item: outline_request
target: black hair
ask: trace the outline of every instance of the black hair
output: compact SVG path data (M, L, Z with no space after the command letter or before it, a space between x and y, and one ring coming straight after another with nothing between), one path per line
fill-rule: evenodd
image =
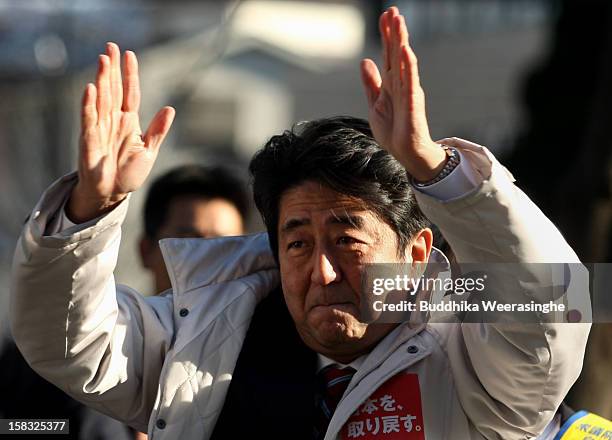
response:
M249 167L253 182L254 201L261 214L269 235L272 252L278 262L278 231L279 201L284 192L306 181L315 181L343 194L363 200L366 206L375 213L394 230L398 238L398 255L402 255L406 247L417 232L428 226L429 222L418 207L411 188L409 176L404 167L375 141L367 120L346 116L340 116L301 123L279 135L273 136L253 158Z
M213 199L218 198L226 200L234 205L245 221L248 214L248 198L244 183L227 169L220 167L208 167L197 165L185 165L173 169L161 176L153 182L146 197L144 213L144 227L146 236L152 239L156 238L156 234L165 222L169 207L173 200L182 196L197 196L206 199Z

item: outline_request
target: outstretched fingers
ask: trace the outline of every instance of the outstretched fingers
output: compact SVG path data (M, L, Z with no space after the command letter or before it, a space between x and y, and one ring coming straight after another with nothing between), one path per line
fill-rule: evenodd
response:
M117 44L109 42L106 47L106 53L110 60L110 85L112 101L111 108L112 110L117 111L121 109L123 99L123 95L121 75L121 59L120 50Z
M161 109L153 118L144 136L145 147L156 152L164 140L173 122L175 114L175 109L171 107L167 106Z
M382 71L383 69L383 74L390 70L390 61L391 57L390 48L390 32L389 21L390 11L388 10L381 14L379 21L379 29L381 37L381 41L383 60Z
M82 100L81 117L81 127L83 133L95 127L98 118L96 105L97 91L95 85L91 83L88 83L84 91Z
M124 66L125 68L123 82L123 101L122 110L128 112L138 112L139 109L141 96L139 78L137 56L131 51L126 51L124 57Z
M383 65L381 71L382 80L390 90L392 88L396 90L400 87L404 86L403 82L405 65L404 61L403 52L405 47L409 47L409 36L405 19L396 7L389 7L381 16L379 22L382 44Z
M408 33L404 17L400 15L393 16L392 31L391 30L392 49L391 75L394 87L398 88L402 86L405 66L403 55L404 48L409 47L408 40Z
M409 93L412 94L416 93L420 91L420 81L418 67L418 61L410 46L404 46L402 49L401 59L404 66L402 76L402 82L404 87L407 88Z
M390 29L390 73L393 80L397 80L399 72L400 66L400 51L401 43L400 31L399 31L402 19L402 17L394 14L391 19Z
M97 92L95 84L89 83L86 87L83 95L81 111L81 158L89 166L95 158L94 155L98 153L99 143L97 129L98 116L97 111Z
M364 59L361 63L361 77L369 107L373 107L376 100L379 96L382 82L382 79L379 71L375 63L370 59Z
M110 113L112 100L111 96L110 71L110 58L106 55L100 55L99 57L98 70L96 79L97 99L97 105L96 103L98 118L98 122L107 121L110 117Z

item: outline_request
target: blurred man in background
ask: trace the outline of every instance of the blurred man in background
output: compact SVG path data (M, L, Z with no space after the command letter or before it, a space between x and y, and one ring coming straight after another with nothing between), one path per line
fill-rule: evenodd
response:
M226 236L234 236L243 234L248 211L248 197L243 183L228 170L218 167L205 167L197 165L185 165L171 170L156 180L151 186L147 195L144 211L144 235L140 241L140 254L143 266L150 270L154 277L156 295L172 287L158 242L165 238L210 238Z

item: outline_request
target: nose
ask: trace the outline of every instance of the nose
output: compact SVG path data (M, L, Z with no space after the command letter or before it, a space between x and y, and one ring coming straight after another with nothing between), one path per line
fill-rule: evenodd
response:
M332 257L328 253L320 252L313 256L315 257L314 266L312 271L311 280L314 283L324 286L341 280L341 273L339 267L335 265Z

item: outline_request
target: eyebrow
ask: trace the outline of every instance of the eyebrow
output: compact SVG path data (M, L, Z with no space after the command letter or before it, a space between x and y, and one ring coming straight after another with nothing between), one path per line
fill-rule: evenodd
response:
M327 219L326 224L340 224L349 225L357 229L363 229L365 222L361 216L357 215L353 215L347 213L340 215L333 214L333 216Z
M281 232L287 232L294 229L310 224L310 219L304 218L293 218L284 223L281 229Z
M363 229L365 224L364 220L360 215L343 214L339 215L333 214L324 222L327 224L336 224L349 225L358 229ZM307 218L293 218L284 223L281 229L282 232L287 232L309 224L312 222Z

